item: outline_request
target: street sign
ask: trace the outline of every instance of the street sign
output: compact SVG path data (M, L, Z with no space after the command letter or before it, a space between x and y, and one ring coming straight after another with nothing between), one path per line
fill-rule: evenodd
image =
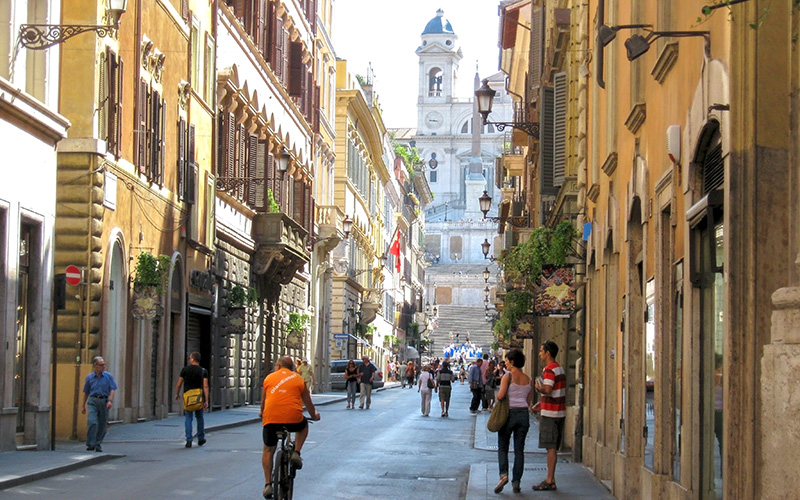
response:
M82 278L82 272L78 267L74 265L69 265L65 270L66 282L71 285L80 285Z
M336 339L346 339L348 338L348 334L335 334L332 336Z

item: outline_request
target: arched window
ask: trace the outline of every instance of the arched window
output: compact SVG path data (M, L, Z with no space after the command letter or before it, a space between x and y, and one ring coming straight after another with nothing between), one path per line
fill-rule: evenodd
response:
M430 69L428 76L429 76L429 96L441 96L442 94L443 73L441 69L437 67Z
M467 122L466 120L461 128L461 133L464 134L469 134L470 132L470 122L468 119Z

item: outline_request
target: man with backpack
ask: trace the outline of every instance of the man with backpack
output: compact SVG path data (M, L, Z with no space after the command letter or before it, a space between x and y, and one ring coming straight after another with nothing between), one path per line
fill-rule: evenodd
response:
M194 415L197 421L197 428L198 446L203 446L206 442L204 431L204 423L203 410L208 408L209 394L208 377L208 373L206 369L200 366L201 355L197 352L191 352L189 359L189 364L182 369L176 387L176 401L181 395L180 391L182 385L184 394L201 389L203 394L203 402L202 406L195 410L187 409L184 404L186 439L185 448L192 448L192 420Z

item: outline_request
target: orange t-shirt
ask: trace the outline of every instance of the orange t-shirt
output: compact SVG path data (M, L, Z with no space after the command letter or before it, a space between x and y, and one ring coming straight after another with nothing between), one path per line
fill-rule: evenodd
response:
M266 377L263 384L265 403L264 411L262 415L262 425L273 423L287 424L300 422L303 418L303 404L301 395L306 386L302 377L297 373L284 368L280 368Z

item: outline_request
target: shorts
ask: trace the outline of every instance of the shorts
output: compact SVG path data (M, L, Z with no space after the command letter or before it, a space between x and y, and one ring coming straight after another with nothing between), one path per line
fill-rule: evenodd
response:
M272 447L276 446L278 441L277 432L282 429L285 429L290 432L299 432L305 429L308 425L307 419L304 417L302 421L295 423L284 424L278 423L273 423L264 425L262 431L262 437L264 445L268 447Z
M543 416L540 420L539 424L540 430L538 447L546 449L553 449L557 450L560 448L563 436L565 417L556 418Z

